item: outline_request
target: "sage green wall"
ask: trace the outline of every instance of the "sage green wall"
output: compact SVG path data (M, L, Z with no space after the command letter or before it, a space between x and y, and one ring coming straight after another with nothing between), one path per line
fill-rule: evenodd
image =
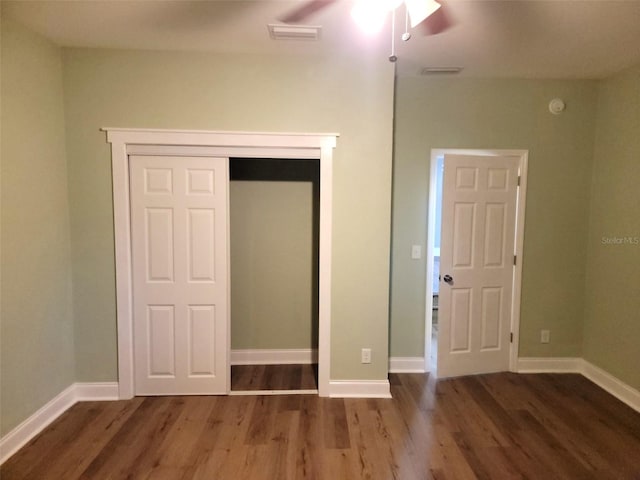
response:
M520 342L520 356L581 356L589 197L597 83L590 81L509 80L505 79L399 78L396 90L396 119L394 175L391 320L391 356L422 356L424 348L425 261L410 259L411 244L420 244L426 252L427 211L430 153L431 148L529 149L528 185L525 235ZM548 102L555 97L564 98L567 110L557 117L548 112ZM551 343L539 344L539 330L543 328L551 330Z
M74 359L70 249L66 167L61 54L58 48L2 15L1 36L1 153L1 268L2 274L1 297L1 419L0 434L4 435L74 382L75 370Z
M201 53L80 49L65 49L63 55L74 284L78 381L109 381L117 378L114 256L110 150L100 126L255 131L340 132L334 160L333 190L332 325L331 377L337 379L384 379L387 373L391 163L393 102L393 66L383 57L362 52L357 58L343 57L224 55ZM373 348L373 364L360 364L361 347Z
M312 281L313 264L312 219L312 182L270 181L231 181L230 186L231 297L231 345L233 349L302 349L317 348L317 336L312 335L315 330L312 323L317 321L317 316L312 314L312 288L318 288Z
M588 259L585 303L584 358L609 372L635 389L640 389L640 294L640 191L638 187L640 178L640 65L601 82L599 89L593 175L591 188L590 225L588 239Z

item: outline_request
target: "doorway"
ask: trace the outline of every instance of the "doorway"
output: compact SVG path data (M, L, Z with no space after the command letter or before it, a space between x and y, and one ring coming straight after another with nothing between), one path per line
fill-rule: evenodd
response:
M438 324L439 302L440 251L441 247L442 204L442 194L444 171L444 156L438 156L436 160L435 173L435 182L434 186L435 194L435 202L434 219L435 223L434 240L432 250L431 261L433 265L432 273L430 277L433 286L431 314L431 334L428 338L430 349L429 353L426 358L428 365L428 371L437 371Z
M504 369L515 370L518 352L518 342L527 164L527 150L481 150L433 149L431 156L429 204L428 212L425 339L425 370L435 372L440 376L483 373L485 367L489 370ZM481 199L480 203L470 197L458 201L458 213L468 209L467 223L462 222L463 216L453 213L451 201L443 192L455 190L454 184L469 181L473 191L487 179L491 175L493 187L504 181L504 189L514 192L514 207L501 205L502 199ZM495 285L464 285L465 279L487 277L477 272L469 277L479 263L491 267L483 272L495 276L499 263L511 278L505 288ZM489 222L512 233L511 240L505 235L504 240L484 242L484 222ZM464 230L468 226L466 243L471 260L464 265L460 263L460 240L453 247L451 234ZM497 355L499 350L505 368L498 367L499 363L488 361L486 366L481 365L485 358ZM456 156L464 156L467 164L461 164L452 177L450 169L456 160ZM499 261L492 264L480 259L499 250ZM500 217L507 221L509 208L513 211L513 225L496 221ZM454 248L456 252L457 281L452 269L452 257ZM447 231L442 239L442 223ZM469 360L480 351L483 355ZM509 165L514 165L514 170L509 174ZM484 215L489 204L490 215ZM450 186L445 185L447 174ZM493 318L499 319L502 324L494 322ZM485 250L485 244L494 250ZM478 246L483 250L476 254ZM492 167L494 161L499 163Z
M318 161L305 159L262 159L230 158L230 255L231 277L231 394L298 393L317 393L319 228L320 200L320 174Z

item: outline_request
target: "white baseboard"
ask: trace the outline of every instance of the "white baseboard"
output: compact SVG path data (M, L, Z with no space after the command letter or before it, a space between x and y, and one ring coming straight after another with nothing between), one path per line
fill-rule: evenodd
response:
M517 373L580 373L581 363L583 362L582 358L568 357L523 357L518 358L517 369Z
M74 404L76 403L75 394L75 385L72 384L52 399L42 407L7 434L0 439L0 464L2 464L18 450L39 433Z
M389 362L389 373L425 373L425 362L424 357L390 357Z
M118 400L118 385L115 381L106 383L75 383L69 386L37 411L0 439L0 465L71 407L79 401Z
M334 398L391 398L390 385L388 380L333 380L329 382L329 397Z
M580 373L603 389L623 402L636 411L640 413L640 392L598 367L583 359L582 369Z
M548 357L546 358L518 358L518 373L577 373L582 375L636 411L640 412L640 392L602 369L581 358Z
M119 390L117 382L96 382L92 383L86 382L75 384L76 392L76 401L108 401L119 400Z
M289 364L308 364L317 363L318 359L318 353L317 349L244 349L242 350L239 349L235 350L231 350L231 365L266 365Z

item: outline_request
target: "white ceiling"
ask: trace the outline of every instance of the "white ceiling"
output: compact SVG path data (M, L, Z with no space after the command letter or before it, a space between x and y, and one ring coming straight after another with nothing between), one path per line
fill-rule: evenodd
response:
M423 66L464 66L464 76L539 78L601 78L640 62L640 0L449 0L446 6L455 21L454 27L439 35L424 37L415 32L412 39L405 44L399 39L404 23L404 11L399 9L397 40L398 72L402 75L416 75ZM62 46L79 47L208 51L234 53L328 55L357 54L372 49L382 56L388 56L390 49L390 25L376 37L366 37L357 30L349 15L351 1L341 0L312 16L307 23L323 26L320 42L270 40L266 25L277 22L278 17L298 5L301 1L245 0L143 0L44 0L2 0L3 14L10 16Z

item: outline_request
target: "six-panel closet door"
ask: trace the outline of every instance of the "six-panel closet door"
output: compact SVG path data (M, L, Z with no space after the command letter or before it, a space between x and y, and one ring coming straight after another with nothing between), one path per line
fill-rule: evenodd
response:
M228 338L229 321L228 316L228 159L212 157L130 156L130 165L134 347L135 395L227 394L229 390Z

